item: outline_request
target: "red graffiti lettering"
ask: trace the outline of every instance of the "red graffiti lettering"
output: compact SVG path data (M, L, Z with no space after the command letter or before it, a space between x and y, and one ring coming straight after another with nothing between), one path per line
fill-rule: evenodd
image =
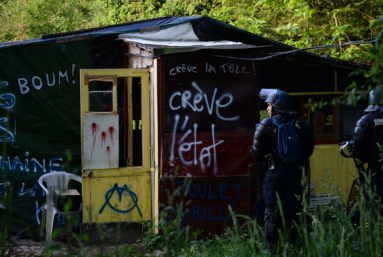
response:
M113 144L114 147L114 140L113 135L114 131L114 127L110 126L112 127L109 127L110 137L111 135L111 141Z
M110 159L110 146L107 146L106 150L107 148L107 152L109 160L109 168L111 168Z
M93 145L91 153L91 160L92 158L93 151L96 141L97 133L97 129L98 127L96 123L94 121L91 125L93 140Z
M104 142L105 145L106 134L107 133L103 131L101 134L102 138L101 145L101 149L102 147Z

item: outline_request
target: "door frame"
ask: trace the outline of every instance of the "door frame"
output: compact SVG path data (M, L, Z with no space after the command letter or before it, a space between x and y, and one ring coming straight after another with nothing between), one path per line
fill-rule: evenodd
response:
M150 121L150 95L149 97L150 87L149 78L151 70L147 69L80 69L80 107L81 129L81 157L83 184L83 190L90 190L90 178L98 179L116 177L134 177L141 176L144 180L148 174L150 178L156 178L155 174L156 170L151 168L151 152L150 130L152 125ZM113 114L117 114L117 78L124 78L128 78L127 81L130 82L132 77L141 77L141 94L142 102L141 106L142 130L142 150L143 154L142 161L142 166L136 167L120 167L116 169L99 169L83 170L84 138L84 115L89 115L106 114L102 113L89 112L89 90L88 86L90 81L108 81L113 82L114 101L113 106ZM85 217L86 208L92 209L89 206L95 199L91 199L90 193L83 192L84 212L84 222L94 222L93 218ZM158 215L153 215L153 205L148 211L141 220L125 220L128 221L137 221L154 219L154 224L157 224ZM158 181L149 179L150 189L147 193L151 199L156 198L155 195L159 193L153 190ZM153 200L147 199L149 203L144 203L152 206ZM100 220L100 222L108 222L108 220ZM131 88L131 83L128 87ZM88 203L89 207L85 205Z

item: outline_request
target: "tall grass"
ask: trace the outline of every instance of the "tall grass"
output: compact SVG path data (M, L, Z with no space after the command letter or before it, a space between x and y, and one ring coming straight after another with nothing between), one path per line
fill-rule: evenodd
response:
M279 231L279 239L275 251L271 253L267 248L262 223L248 216L231 214L233 225L226 228L225 234L204 238L200 229L190 233L189 227L181 224L183 208L188 207L187 203L182 203L178 205L171 200L181 191L168 192L170 203L162 208L161 217L158 226L149 223L145 224L146 233L139 247L135 247L131 244L123 246L119 245L113 253L103 251L103 243L97 256L143 256L156 250L163 250L167 256L297 256L383 256L383 217L379 200L371 187L371 174L365 174L365 182L363 186L358 187L360 194L355 203L348 207L341 200L341 191L338 187L331 184L328 178L324 180L324 186L332 188L329 205L311 209L307 200L308 188L304 186L302 201L302 210L299 214L300 224L293 223L298 228L299 241L296 245L292 245L289 234L292 228L290 223L282 218L282 227ZM66 232L67 236L66 242L68 251L74 239L80 242L81 235L72 233L68 226L54 232L53 237L61 232ZM10 241L5 227L2 223L0 256L5 256L5 242ZM52 244L45 249L47 257L54 251L58 250L58 244ZM359 214L358 222L351 223L352 216ZM86 252L80 251L77 256L89 256ZM283 217L283 211L280 201L278 210ZM65 223L69 225L78 221L70 219ZM302 185L305 185L306 178L302 178ZM69 210L71 202L64 207ZM238 220L246 220L245 225ZM185 194L189 190L184 190Z
M347 213L347 206L341 202L341 190L336 186L331 185L330 180L324 180L326 187L331 187L333 192L329 195L331 200L329 205L311 209L305 196L309 193L306 186L302 199L302 212L298 214L300 219L300 224L295 224L298 230L299 242L295 245L291 245L289 234L291 227L287 227L287 222L283 219L283 225L280 231L277 247L273 253L274 256L383 256L383 218L379 201L376 194L370 186L371 182L371 174L365 174L366 179L364 186L358 187L360 195ZM270 256L271 254L266 247L263 227L255 220L247 216L232 214L233 226L227 228L225 234L211 238L199 238L195 235L188 237L182 233L178 220L182 218L179 213L176 220L164 227L165 221L160 221L160 234L156 235L150 231L155 227L150 228L144 240L147 249L153 250L157 247L166 252L168 256ZM359 212L360 214L359 222L352 224L351 218ZM238 217L247 219L246 225L242 226L236 221ZM156 241L172 241L173 245L165 244L152 244ZM175 236L183 238L182 242L173 240ZM283 218L283 211L279 201L279 210ZM302 184L307 180L303 177ZM183 228L185 234L187 229Z

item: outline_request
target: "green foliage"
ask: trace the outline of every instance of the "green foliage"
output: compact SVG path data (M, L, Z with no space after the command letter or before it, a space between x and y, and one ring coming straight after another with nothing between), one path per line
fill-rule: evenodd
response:
M303 210L300 214L300 224L297 223L300 241L298 245L291 245L288 233L291 228L287 226L287 222L283 220L283 227L280 231L278 244L274 256L380 256L383 245L383 217L380 210L378 201L366 200L370 199L376 199L376 193L370 188L371 176L365 174L367 178L365 186L359 188L361 197L357 198L357 202L350 206L350 211L346 213L345 206L340 199L341 192L339 188L331 184L330 172L324 181L324 187L332 188L329 205L311 211L305 197L303 197ZM227 228L223 235L196 240L201 231L195 232L191 240L181 245L177 255L174 250L175 246L170 244L168 248L162 247L166 237L173 239L179 223L175 221L168 223L168 227L163 227L165 223L161 225L163 231L168 232L159 234L148 232L144 239L145 247L145 252L161 249L165 250L168 256L270 256L264 237L263 227L256 221L244 216L232 214L233 226ZM350 222L352 216L356 214L356 210L360 212L359 225ZM241 226L237 218L242 218L248 221ZM306 186L304 196L308 194L308 190ZM162 243L154 245L153 241ZM301 182L305 184L305 178Z
M160 219L158 227L153 225L150 221L145 226L148 230L143 238L143 242L145 246L145 250L150 251L157 250L161 249L162 250L166 249L166 242L169 241L168 248L175 248L174 242L176 242L178 221L176 220L167 223L164 219ZM160 233L155 232L156 229L159 229ZM185 238L180 239L184 240Z
M42 35L116 24L166 16L178 16L207 15L232 25L256 34L299 48L331 44L337 44L372 37L378 33L380 26L376 24L381 13L379 9L380 0L319 0L315 1L301 0L260 0L256 1L246 0L106 0L87 1L83 0L31 0L10 0L0 10L0 42L4 42L25 39L36 38ZM366 63L373 63L373 57L366 54L370 45L353 45L345 47L338 47L325 50L312 50L317 54Z
M260 121L262 121L264 119L269 117L269 115L267 111L265 110L260 110Z
M377 86L383 86L383 29L380 29L376 34L377 40L371 49L368 50L365 55L365 59L369 59L373 64L370 69L360 69L352 73L351 76L356 75L365 76L366 80L365 84L359 85L355 82L349 85L348 89L351 93L343 99L346 104L356 106L358 100L363 99L368 99L369 91ZM383 15L381 15L379 19L371 25L371 28L381 28L383 24ZM381 14L383 10L383 5L379 5L380 10Z

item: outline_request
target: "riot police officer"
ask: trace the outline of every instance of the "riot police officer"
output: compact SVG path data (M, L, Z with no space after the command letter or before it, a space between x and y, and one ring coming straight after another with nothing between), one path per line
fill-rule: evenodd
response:
M285 219L293 220L299 224L299 220L297 214L301 209L301 204L296 195L302 195L302 188L301 183L303 166L307 170L309 159L313 152L315 138L311 124L294 114L291 110L291 98L286 92L275 89L262 89L260 93L260 98L265 100L268 105L267 110L271 118L266 118L259 124L257 124L251 153L254 160L267 168L267 170L263 185L263 195L266 206L265 217L265 233L269 248L275 248L278 238L278 234L277 229L282 227L282 220L278 210L277 194L279 195ZM295 128L295 132L300 143L299 155L294 159L289 161L282 158L278 149L280 124L287 124L289 121ZM296 229L292 229L291 236L293 243L296 241L297 233Z
M383 145L383 98L382 87L376 87L375 89L370 91L369 98L369 105L365 111L365 115L358 120L355 128L353 141L351 144L352 157L354 158L355 164L358 170L361 181L364 182L363 174L360 172L364 171L364 164L368 164L367 174L371 172L371 186L372 190L377 192L377 196L381 196L381 204L383 199L383 181L382 162L378 162L381 158L379 148L377 143Z

